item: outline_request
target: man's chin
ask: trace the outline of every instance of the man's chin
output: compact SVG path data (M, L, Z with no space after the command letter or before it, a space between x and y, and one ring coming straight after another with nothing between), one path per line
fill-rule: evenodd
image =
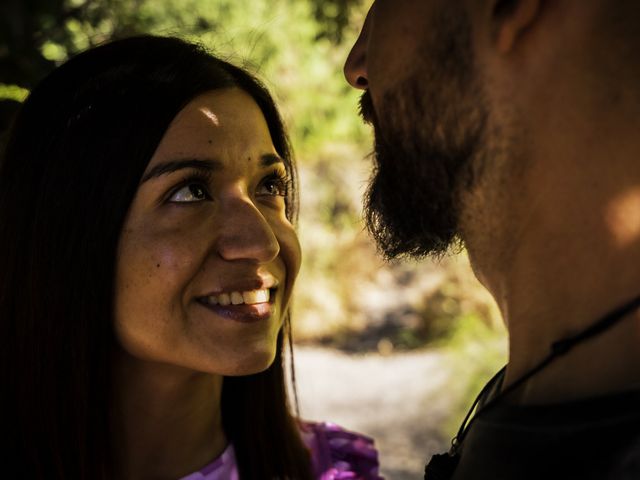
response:
M428 179L430 168L426 172L420 168L412 169L411 165L424 165L424 159L420 161L386 157L377 152L375 173L368 187L365 197L364 214L368 230L386 259L441 257L454 248L460 245L457 234L458 218L453 200L454 193L446 189L447 181L440 182L440 188L429 189L429 185L433 185L433 179ZM424 188L415 188L422 184Z

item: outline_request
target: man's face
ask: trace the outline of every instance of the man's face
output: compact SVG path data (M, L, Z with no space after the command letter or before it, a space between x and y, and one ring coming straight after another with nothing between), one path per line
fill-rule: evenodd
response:
M345 73L352 86L366 89L361 99L361 112L365 120L373 124L375 132L375 168L365 201L365 212L369 228L383 253L389 258L405 255L416 257L442 254L459 238L460 192L473 186L474 177L487 155L486 125L488 113L484 103L471 47L471 26L460 3L443 0L427 2L423 0L377 0L372 7L360 37L354 46L345 66Z

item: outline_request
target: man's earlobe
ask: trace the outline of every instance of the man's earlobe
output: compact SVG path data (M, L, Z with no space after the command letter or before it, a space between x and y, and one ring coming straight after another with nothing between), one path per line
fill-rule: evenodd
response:
M495 45L498 51L503 54L509 53L514 47L522 34L534 24L540 12L542 4L542 0L496 0L493 12L494 29L493 27Z

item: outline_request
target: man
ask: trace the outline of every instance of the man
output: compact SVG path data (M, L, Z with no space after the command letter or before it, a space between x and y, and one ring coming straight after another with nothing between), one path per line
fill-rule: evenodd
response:
M570 479L639 478L633 446L640 429L640 134L640 1L628 0L376 0L345 64L345 75L351 85L364 90L360 111L375 129L375 170L365 201L365 215L370 230L387 258L439 256L461 241L467 249L476 276L496 299L509 331L510 362L481 395L475 419L457 437L450 455L434 458L425 478L479 479Z

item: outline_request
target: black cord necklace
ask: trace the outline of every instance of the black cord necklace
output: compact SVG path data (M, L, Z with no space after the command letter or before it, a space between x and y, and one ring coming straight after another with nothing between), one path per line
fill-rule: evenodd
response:
M547 356L534 367L523 375L478 409L480 403L493 388L498 380L503 376L506 366L501 369L484 387L478 395L466 415L456 435L452 441L451 448L448 453L434 455L425 468L424 480L448 480L452 478L460 459L462 443L475 419L482 413L492 408L504 397L515 390L554 361L571 351L576 345L588 339L598 335L615 325L619 320L640 307L640 295L616 309L612 311L579 333L553 343Z

